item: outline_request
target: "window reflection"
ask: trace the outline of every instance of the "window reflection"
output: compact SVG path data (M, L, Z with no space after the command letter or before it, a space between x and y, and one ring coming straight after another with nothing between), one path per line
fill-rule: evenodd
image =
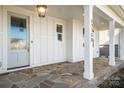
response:
M58 41L60 41L61 43L62 39L63 27L63 25L57 24L56 31L57 29L57 35Z
M27 34L26 27L26 19L19 18L15 17L11 17L11 35L10 33L11 39L11 49L26 49L27 44L26 43Z
M63 31L62 26L62 25L57 24L57 31L58 33L62 33L62 29Z

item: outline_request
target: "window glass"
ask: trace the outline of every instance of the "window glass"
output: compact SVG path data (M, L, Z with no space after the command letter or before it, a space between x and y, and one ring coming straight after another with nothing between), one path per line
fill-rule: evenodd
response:
M58 40L61 41L62 41L62 34L58 34Z
M62 25L57 24L57 31L58 33L62 33L63 31L62 32L63 28Z
M58 41L62 41L62 37L63 33L62 35L63 31L63 25L57 24L56 31L57 29L57 37Z
M83 48L84 46L84 35L85 31L83 27Z
M11 45L11 49L26 49L26 42L27 38L26 40L27 36L26 21L26 19L19 18L11 16L11 26L10 31Z

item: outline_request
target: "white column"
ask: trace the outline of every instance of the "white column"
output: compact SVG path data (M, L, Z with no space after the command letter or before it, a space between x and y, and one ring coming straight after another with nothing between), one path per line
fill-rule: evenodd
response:
M109 65L114 66L115 64L115 37L114 33L115 25L115 21L113 20L109 22Z
M84 77L85 79L92 80L94 78L93 67L93 49L91 40L92 26L93 11L93 6L86 5L85 7L84 5L84 27L85 31L84 38L84 46L85 44L84 49Z
M120 29L119 34L120 38L119 36L120 40L120 46L119 44L120 48L120 52L119 50L120 54L120 60L124 60L124 27Z

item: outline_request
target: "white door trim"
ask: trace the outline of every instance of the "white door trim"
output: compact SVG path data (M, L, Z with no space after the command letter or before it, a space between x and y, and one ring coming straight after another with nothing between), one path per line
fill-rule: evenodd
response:
M3 39L3 71L5 71L6 73L7 69L7 64L8 60L6 59L8 58L7 55L8 46L7 48L8 44L7 45L8 41L8 37L7 39L8 32L7 34L8 30L7 23L8 22L7 17L8 15L7 14L8 12L12 12L18 14L24 15L29 17L29 24L30 36L29 34L30 38L28 39L30 39L29 43L30 43L30 55L29 53L30 57L30 65L31 67L34 62L33 61L33 43L31 43L32 40L33 42L33 25L34 27L33 22L33 17L34 13L33 15L34 12L29 11L25 9L20 8L13 6L3 6L3 10L2 8L3 12L3 36L4 34Z
M22 15L13 13L11 12L7 12L8 20L7 18L8 24L7 29L8 27L8 31L7 34L8 32L7 36L8 44L7 42L8 46L7 45L8 48L7 52L8 54L6 55L10 55L8 57L9 61L8 59L7 65L7 69L11 69L20 68L27 66L31 65L30 64L30 57L29 59L30 55L30 51L29 52L28 49L19 50L15 50L11 49L11 41L10 43L11 39L11 33L10 35L11 31L10 33L11 21L11 17L14 17L24 19L26 20L26 33L27 31L26 36L26 43L27 41L26 45L27 43L29 50L30 50L30 45L28 44L30 44L29 40L30 42L30 37L29 22L29 17L27 16ZM22 65L17 65L17 64L19 61L19 59L16 63L16 67L14 66L15 67L10 67L8 64L10 63L10 59L12 58L9 57L12 53L16 53L17 56L19 52L21 53L25 53L23 52L28 53L27 55L27 59L28 65L26 62L26 65L20 64ZM17 58L18 60L18 57Z

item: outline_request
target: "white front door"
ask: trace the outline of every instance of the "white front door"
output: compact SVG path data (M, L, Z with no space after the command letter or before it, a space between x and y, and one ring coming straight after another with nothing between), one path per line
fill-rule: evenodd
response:
M20 15L19 15L12 13L8 13L8 64L7 62L8 69L11 69L20 67L29 66L29 45L30 47L29 42L29 31L28 26L29 28L28 23L28 17Z

